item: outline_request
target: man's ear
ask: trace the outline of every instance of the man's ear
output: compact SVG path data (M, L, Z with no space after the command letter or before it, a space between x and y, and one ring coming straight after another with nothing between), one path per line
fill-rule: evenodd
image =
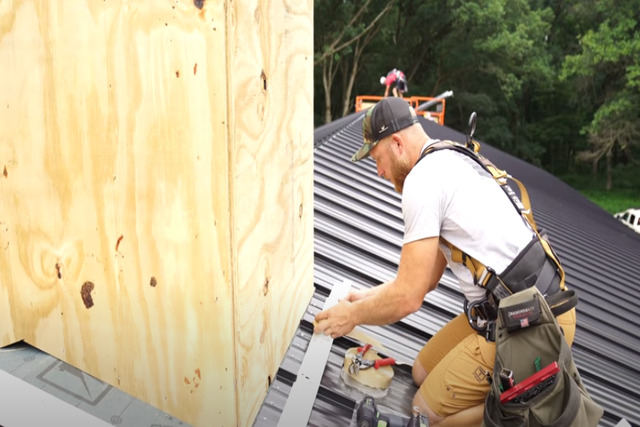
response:
M406 148L404 144L405 142L403 138L397 133L393 134L392 133L392 138L391 145L398 155L402 154Z

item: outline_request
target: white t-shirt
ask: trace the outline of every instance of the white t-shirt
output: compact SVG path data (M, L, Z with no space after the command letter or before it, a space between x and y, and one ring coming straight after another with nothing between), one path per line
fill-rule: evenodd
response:
M402 199L402 207L405 225L404 244L430 237L441 236L464 252L500 274L535 235L514 207L509 198L495 181L493 177L472 159L461 153L446 149L430 153L415 165L405 180ZM440 242L440 247L466 298L471 301L483 298L485 294L484 288L474 285L470 271L462 264L452 262L449 248ZM429 140L422 149L437 141Z

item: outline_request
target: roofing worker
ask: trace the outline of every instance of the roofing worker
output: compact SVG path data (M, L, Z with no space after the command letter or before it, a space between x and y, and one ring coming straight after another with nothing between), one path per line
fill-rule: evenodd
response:
M384 97L388 97L391 86L393 86L392 92L393 96L398 97L402 97L404 92L408 92L408 87L405 74L400 70L394 68L385 76L380 76L380 83L386 86L385 90Z
M492 280L498 278L508 285L534 286L511 280L513 268L522 272L520 257L536 238L535 234L491 175L465 154L449 149L435 151L421 158L423 151L437 141L430 138L419 123L415 111L403 99L386 97L369 110L363 121L364 145L351 157L354 162L370 156L376 163L378 175L389 180L402 195L402 207L405 229L399 265L395 279L366 290L354 290L332 307L319 313L315 319L315 331L336 338L347 334L359 324L382 325L394 323L420 308L426 295L437 287L447 265L456 277L468 304L479 307L488 302L485 288L474 284L474 278L467 267L452 260L450 244L497 272ZM431 426L461 426L481 424L485 399L490 386L484 373L493 371L496 344L489 335L475 330L465 312L453 319L434 335L420 351L413 365L413 378L419 388L412 402L427 417ZM531 271L528 262L524 276L534 277L535 285L544 294L553 294L561 289L555 268L547 277L539 271ZM574 308L556 317L570 346L575 335L576 319Z

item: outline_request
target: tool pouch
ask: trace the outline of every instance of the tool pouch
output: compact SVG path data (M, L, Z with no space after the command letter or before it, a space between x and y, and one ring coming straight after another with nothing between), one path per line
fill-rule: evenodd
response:
M485 402L483 427L550 426L564 427L568 426L581 427L597 426L603 414L603 409L592 400L582 382L568 345L554 316L545 299L535 286L500 300L496 334L496 356L491 387ZM516 385L536 373L537 369L535 362L536 356L540 358L540 366L546 366L556 361L560 370L551 378L517 399L501 403L500 372L505 368L512 371Z
M503 305L498 312L500 317L501 323L508 332L512 332L521 329L530 327L539 323L541 314L540 311L540 304L539 299L535 298L511 305Z

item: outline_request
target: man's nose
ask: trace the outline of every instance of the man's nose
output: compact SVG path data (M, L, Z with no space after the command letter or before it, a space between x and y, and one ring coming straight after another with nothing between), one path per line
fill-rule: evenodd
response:
M376 164L377 169L377 173L380 177L384 178L384 171L379 164Z

